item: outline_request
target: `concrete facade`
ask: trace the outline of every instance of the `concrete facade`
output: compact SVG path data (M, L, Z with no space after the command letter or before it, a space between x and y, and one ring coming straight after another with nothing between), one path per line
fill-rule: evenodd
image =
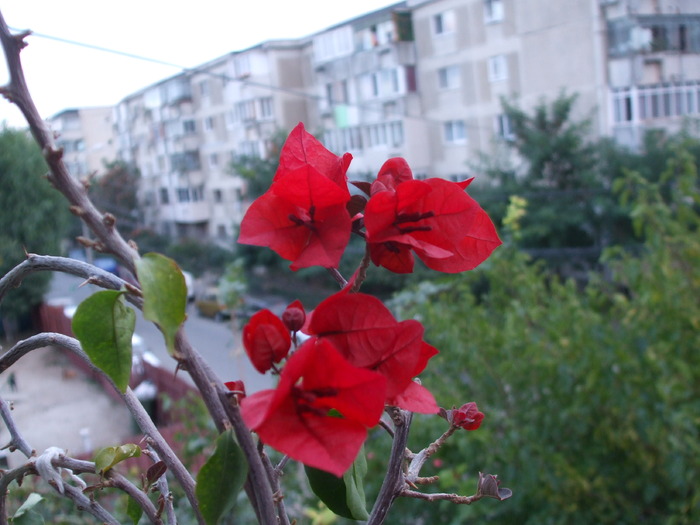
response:
M63 149L64 154L63 158L71 174L77 178L85 178L92 174L98 175L104 171L104 163L112 161L116 158L117 150L113 135L112 106L69 109L60 112L49 119L49 124L56 137L56 145Z
M688 0L408 0L342 23L299 40L266 42L245 50L234 52L134 93L115 106L112 119L118 158L137 164L143 176L140 192L147 226L173 237L210 238L231 246L234 232L247 206L245 181L230 170L231 160L241 155L265 157L274 134L289 131L301 120L334 153L350 152L354 157L349 172L351 179L371 178L388 157L406 157L416 177L466 178L479 154L501 155L510 136L509 122L502 113L502 97L527 110L564 92L578 95L575 118L591 118L596 135L612 137L634 148L647 128L678 129L685 118L700 115L700 1ZM70 144L68 118L62 118L64 138Z

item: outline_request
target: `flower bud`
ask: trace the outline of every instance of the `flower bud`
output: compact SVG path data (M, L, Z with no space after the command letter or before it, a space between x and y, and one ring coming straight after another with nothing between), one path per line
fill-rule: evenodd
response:
M298 299L286 307L282 315L282 320L285 325L290 331L295 332L299 331L303 326L306 319L306 315L302 304Z

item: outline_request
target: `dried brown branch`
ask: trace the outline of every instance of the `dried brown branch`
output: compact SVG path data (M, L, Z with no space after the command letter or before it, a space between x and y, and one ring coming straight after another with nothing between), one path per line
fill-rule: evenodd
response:
M0 398L0 413L10 434L11 438L9 444L2 448L7 448L11 451L18 450L28 457L33 455L34 451L27 441L23 437L19 431L15 423L11 413L11 408L7 402L4 399Z
M12 35L0 12L0 38L7 61L11 81L2 91L6 98L15 103L23 114L36 141L41 148L50 169L49 180L66 198L72 210L78 212L80 217L92 231L96 240L90 242L94 247L111 253L117 257L126 269L135 275L135 262L140 256L134 245L125 241L114 226L112 218L98 211L89 198L86 185L71 177L62 159L62 151L56 147L52 134L42 119L30 96L21 64L20 51L26 44L24 39L28 34ZM175 354L179 365L190 373L217 427L220 431L232 425L239 436L249 432L241 420L230 421L214 385L223 388L223 384L205 363L200 354L193 349L181 328L177 336ZM278 520L273 510L274 504L270 487L265 476L248 479L248 484L256 494L251 501L262 524L277 524ZM264 472L259 456L255 454L247 458L251 467L251 473Z
M10 350L0 357L0 371L4 371L24 355L32 350L49 346L60 347L70 351L79 357L91 367L92 371L106 378L115 390L121 395L123 400L141 429L148 438L149 442L161 457L182 487L200 523L205 523L200 513L194 489L195 483L191 475L156 428L151 419L131 389L122 393L103 372L94 366L76 339L58 333L43 333L31 337L16 344Z
M73 209L79 209L81 218L110 253L114 254L128 270L135 274L135 262L139 257L138 252L123 239L110 220L105 220L105 216L93 204L84 185L71 176L62 158L62 151L56 147L53 135L41 117L29 93L21 63L20 52L26 45L24 38L29 34L12 35L0 11L0 37L8 66L10 79L9 84L2 89L2 94L17 106L24 116L32 134L42 151L50 169L49 180L66 198Z
M394 424L394 433L391 453L386 475L368 521L366 525L379 525L383 523L390 508L396 498L400 496L406 485L403 466L410 427L412 419L412 413L395 407L386 407L388 412Z

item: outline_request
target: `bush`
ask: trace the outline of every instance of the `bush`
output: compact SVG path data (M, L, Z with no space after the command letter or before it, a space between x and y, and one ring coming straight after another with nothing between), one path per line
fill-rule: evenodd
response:
M595 277L583 291L571 282L558 282L514 249L499 249L482 274L448 278L398 298L405 315L418 315L428 330L428 340L442 351L422 381L443 401L458 393L467 397L451 399L455 405L474 400L487 415L480 430L449 443L439 456L445 464L437 472L442 478L440 490L468 493L475 485L474 474L479 470L498 473L515 494L511 502L446 509L443 504L428 506L400 500L393 516L410 513L413 523L462 523L466 517L520 524L575 524L700 523L700 302L700 241L698 237L700 194L697 189L697 167L693 157L679 147L656 184L634 174L621 184L645 242L643 254L636 256L612 249L605 256L610 278ZM414 437L419 442L437 433L422 422ZM661 186L673 189L662 198Z

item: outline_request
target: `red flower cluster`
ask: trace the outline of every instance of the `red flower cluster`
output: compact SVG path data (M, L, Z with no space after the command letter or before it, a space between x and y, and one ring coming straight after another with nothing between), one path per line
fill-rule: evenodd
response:
M413 257L411 251L415 252L428 267L434 270L449 273L455 273L472 269L484 261L501 242L490 219L481 207L464 190L472 180L456 183L437 178L431 178L423 181L415 180L406 161L401 158L392 158L383 165L376 179L372 184L364 218L372 262L397 273L409 273L413 271Z
M301 123L290 134L281 151L280 164L269 190L252 204L242 221L239 242L269 247L290 262L293 270L310 266L336 267L348 243L354 220L364 219L365 233L373 263L398 273L413 272L413 251L432 270L454 273L472 269L485 260L501 242L490 219L481 207L464 191L472 180L456 183L437 178L415 181L407 162L401 158L390 159L382 167L373 183L355 184L368 192L370 199L351 200L346 173L352 158L348 153L340 157L331 152L306 131ZM348 208L353 208L352 218Z
M331 342L352 365L380 372L387 380L385 403L418 413L438 413L438 407L431 393L412 379L426 368L428 360L438 353L436 349L422 340L424 329L420 322L413 320L398 322L378 298L362 293L349 293L346 289L329 297L316 307L305 330L309 334Z
M241 224L239 243L269 247L285 259L292 261L291 269L295 270L310 266L337 267L349 239L351 231L351 219L345 206L350 199L346 174L351 158L349 153L340 158L329 151L303 128L301 122L290 134L281 151L280 163L269 190L250 206Z
M303 463L341 476L351 465L367 435L367 429L377 425L384 407L385 378L379 373L353 366L327 341L309 340L297 349L288 360L280 376L280 382L276 389L259 392L241 400L241 414L246 424L257 433L263 442Z
M298 300L288 306L281 319L268 310L257 312L243 330L243 344L255 368L263 374L286 359L277 388L244 397L244 390L236 385L244 420L263 442L306 464L341 476L353 462L367 435L367 429L377 424L385 404L425 414L439 413L454 426L472 430L478 428L484 416L473 402L449 411L440 410L430 392L415 380L438 351L423 340L424 327L416 320L397 321L380 300L365 294L351 292L350 286L326 299L308 316ZM415 180L405 159L395 158L385 162L373 183L353 183L368 195L350 197L346 173L352 157L347 153L342 158L327 150L299 124L290 134L281 151L280 164L269 190L250 206L241 224L240 243L269 247L291 263L292 270L315 265L336 269L353 231L366 238L372 262L398 273L413 272L414 252L430 269L453 273L476 268L501 242L488 216L465 191L470 181L456 183L440 179ZM293 339L296 344L298 330L312 336L288 357Z

